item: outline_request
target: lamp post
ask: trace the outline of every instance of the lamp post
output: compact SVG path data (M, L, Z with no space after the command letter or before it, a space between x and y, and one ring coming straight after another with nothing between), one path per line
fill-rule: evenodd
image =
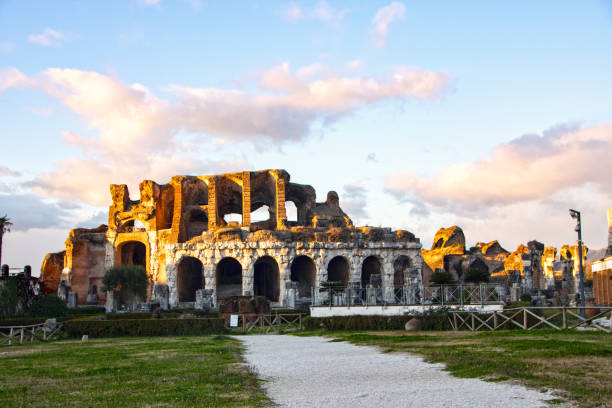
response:
M583 257L582 243L581 232L581 212L571 209L569 211L571 217L577 221L575 229L578 235L579 269L580 267L579 287L581 310L582 317L586 317L585 308L584 278Z

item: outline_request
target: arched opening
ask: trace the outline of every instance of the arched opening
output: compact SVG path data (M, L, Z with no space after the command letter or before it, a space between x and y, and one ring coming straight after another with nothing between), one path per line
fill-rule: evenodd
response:
M291 265L291 281L298 283L298 297L311 297L311 289L315 286L316 278L316 267L312 259L307 256L298 256L293 261Z
M189 215L187 226L187 240L191 239L202 234L202 232L206 231L208 227L208 216L206 212L201 209L194 209Z
M270 215L269 206L265 205L264 205L251 212L251 222L253 223L266 221L270 219Z
M380 288L382 281L382 270L380 262L377 257L373 256L369 256L363 261L361 275L361 283L363 288L364 288L370 285L376 288Z
M146 267L147 263L146 254L146 247L143 243L136 241L127 241L121 245L119 253L120 253L120 258L118 263L128 265L140 265Z
M196 297L195 294L197 290L204 288L203 265L199 259L192 257L184 257L179 264L177 275L177 282L179 302L194 302Z
M263 256L257 260L254 266L254 288L255 296L264 296L269 300L274 302L278 301L279 295L279 270L277 262L271 256Z
M285 208L286 212L287 222L291 223L291 225L297 225L298 223L298 213L296 204L292 201L286 201L285 204Z
M405 274L411 265L411 261L409 257L404 255L400 255L393 263L394 271L394 287L397 289L402 287L405 283Z
M344 257L340 256L336 256L329 262L327 270L328 274L328 282L340 282L345 288L348 284L349 274L350 269L348 261Z
M242 266L236 259L228 257L222 259L218 264L216 269L217 281L217 298L220 300L229 297L242 295Z

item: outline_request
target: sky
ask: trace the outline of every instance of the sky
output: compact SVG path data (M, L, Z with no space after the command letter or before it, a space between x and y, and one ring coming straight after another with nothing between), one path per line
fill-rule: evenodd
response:
M18 268L29 263L37 271L46 252L62 251L69 229L106 223L110 199L109 184L128 184L132 199L138 199L138 183L147 178L162 184L178 173L192 175L275 168L287 169L293 182L313 185L321 202L330 190L337 191L343 208L357 225L384 226L412 231L428 248L439 227L462 226L468 246L497 239L509 251L532 239L557 247L575 242L574 222L567 213L570 207L582 212L583 239L588 248L601 248L607 244L606 209L612 205L612 1L515 1L511 2L395 1L231 2L187 0L65 1L0 1L0 137L3 155L0 164L0 215L8 214L14 225L4 239L2 262Z

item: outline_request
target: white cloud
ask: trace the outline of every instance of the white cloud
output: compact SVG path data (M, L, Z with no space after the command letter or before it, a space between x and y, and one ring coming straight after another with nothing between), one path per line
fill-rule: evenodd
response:
M22 174L9 168L5 166L1 166L0 164L0 176L7 176L14 177L18 177Z
M161 0L138 0L139 3L143 6L157 6L161 4Z
M349 61L346 64L346 68L352 71L358 70L362 68L363 66L363 61L360 59L357 59Z
M612 156L612 123L580 129L564 126L556 127L542 133L542 135L528 134L496 147L489 158L470 163L456 164L442 170L432 177L417 177L409 171L392 173L387 176L385 184L388 191L401 198L410 198L423 201L434 207L452 210L469 210L545 199L553 194L572 188L578 188L590 185L596 187L602 192L608 192L612 190L609 161Z
M403 20L405 16L405 12L406 8L404 4L399 2L393 2L379 9L372 21L373 28L372 31L373 39L372 37L373 42L377 47L381 47L385 45L386 40L388 33L390 24L397 21Z
M183 143L179 135L192 134L209 152L215 140L222 150L224 144L242 142L258 145L272 141L278 145L307 138L312 124L317 122L328 124L347 114L380 101L408 98L432 98L445 90L446 76L442 73L411 71L401 68L389 79L343 77L325 72L329 77L319 78L324 69L319 63L293 71L286 62L260 74L260 92L248 93L238 89L197 88L171 85L168 90L174 99L162 99L140 84L126 84L115 78L89 71L52 68L30 78L16 70L6 70L0 77L0 87L26 87L41 90L55 98L85 120L94 133L92 138L67 130L61 134L68 145L82 149L85 158L69 158L56 163L54 169L31 180L26 186L47 197L70 199L77 197L92 205L108 204L108 183L125 183L133 187L145 177L165 182L175 174L213 172L223 167L239 170L245 167L245 160L226 149L221 161L204 161L185 158L191 148Z
M28 80L27 76L18 70L14 68L7 68L3 69L0 69L0 93L1 93L10 88L21 87L25 86L27 84Z
M368 214L366 210L367 202L367 191L363 184L359 182L347 184L343 187L344 193L341 198L340 205L344 212L347 213L355 225L360 225L362 221L368 218Z
M3 52L8 53L13 51L15 47L13 43L8 41L3 41L1 42L0 43L0 51Z
M45 46L49 46L56 45L65 38L64 34L56 30L49 28L45 28L42 33L38 34L32 34L28 35L28 42L34 44Z
M344 17L346 13L345 10L337 10L331 7L325 0L320 0L312 9L305 9L297 3L292 3L284 7L281 13L285 19L289 21L310 20L316 20L333 23L339 23Z

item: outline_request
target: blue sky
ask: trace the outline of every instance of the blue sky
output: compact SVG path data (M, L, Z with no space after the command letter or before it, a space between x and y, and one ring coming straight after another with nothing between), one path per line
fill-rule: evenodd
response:
M136 196L138 181L149 178L163 184L173 175L284 167L296 182L314 185L321 201L329 190L339 191L342 204L357 223L410 229L429 246L437 228L458 223L465 230L469 244L497 239L509 250L533 238L556 247L575 239L566 209L573 206L584 211L584 239L592 249L606 245L605 208L612 207L612 185L605 159L612 157L612 3L608 1L470 2L234 2L129 0L125 1L0 2L0 134L5 154L0 165L0 211L15 220L14 230L5 239L3 263L39 265L45 252L61 249L68 229L103 222L109 183L127 183Z

